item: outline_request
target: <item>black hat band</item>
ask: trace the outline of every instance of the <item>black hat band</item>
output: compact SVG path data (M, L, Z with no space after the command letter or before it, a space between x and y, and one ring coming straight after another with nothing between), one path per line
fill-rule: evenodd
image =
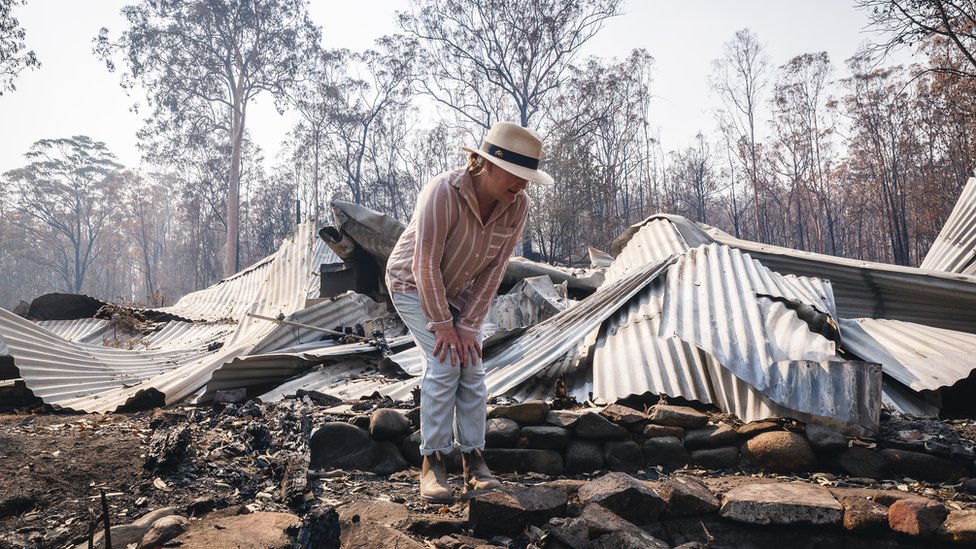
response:
M537 170L539 165L539 159L517 153L485 141L482 145L482 150L487 153L497 158L513 164L533 170Z

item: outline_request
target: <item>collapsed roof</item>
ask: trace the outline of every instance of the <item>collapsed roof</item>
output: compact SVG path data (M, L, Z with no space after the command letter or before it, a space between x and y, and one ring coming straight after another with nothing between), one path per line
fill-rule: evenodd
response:
M976 361L976 278L968 272L976 251L976 178L971 180L921 269L846 259L746 241L678 216L657 214L630 228L614 243L612 261L598 253L606 267L587 271L565 269L514 258L506 277L513 291L497 299L489 318L496 333L484 351L489 394L520 399L553 397L558 387L579 400L612 401L635 395L662 394L710 404L748 421L775 416L825 423L854 435L876 431L882 405L920 417L938 414L940 391L970 376ZM301 225L276 253L235 275L161 310L174 320L157 322L152 333L121 337L118 321L92 318L34 323L0 309L0 355L13 358L14 372L34 394L55 407L91 412L108 412L141 405L171 404L191 397L204 402L220 389L249 388L266 400L278 400L301 389L322 391L347 400L377 393L404 400L418 384L421 366L415 350L388 308L365 295L350 292L308 305L317 294L320 265L369 258L382 266L403 226L398 221L353 204L336 202L337 227L324 229L320 240L312 224ZM324 338L315 328L371 323L376 339L351 343ZM294 324L266 321L252 315L281 318Z

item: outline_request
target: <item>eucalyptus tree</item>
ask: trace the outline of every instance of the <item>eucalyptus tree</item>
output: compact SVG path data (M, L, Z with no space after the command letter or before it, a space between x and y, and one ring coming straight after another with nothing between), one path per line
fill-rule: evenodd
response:
M15 80L23 70L30 68L38 68L40 64L35 53L31 50L27 50L25 41L26 33L18 19L13 16L13 8L18 5L25 5L26 1L16 0L0 0L0 96L6 91L13 91L15 87Z
M410 9L399 14L401 27L422 42L430 74L418 81L422 89L441 104L453 110L464 125L474 124L486 129L510 108L520 124L527 127L537 114L546 110L566 77L568 68L581 47L601 30L607 20L621 12L622 0L540 0L529 2L518 0L412 0Z
M309 19L306 0L144 0L121 10L128 26L117 39L112 40L104 27L96 38L95 51L114 71L116 56L121 55L127 68L121 83L127 89L139 84L146 92L152 111L148 122L163 131L192 122L195 116L209 120L228 146L226 173L226 242L223 261L223 274L228 277L239 269L240 193L242 146L245 135L248 108L255 97L263 93L271 94L281 109L289 89L303 77L305 62L317 54L320 31Z
M116 211L121 181L119 175L120 165L105 145L86 136L75 136L70 138L46 139L35 142L26 154L28 164L3 175L9 182L19 216L18 223L34 248L31 260L56 272L63 283L64 291L80 293L85 286L87 274L99 255L101 242Z
M764 90L768 82L769 59L754 33L748 29L737 31L732 39L725 43L723 56L713 62L713 71L709 85L718 93L724 108L721 114L723 128L732 132L736 156L748 175L752 188L756 238L763 241L769 237L769 231L765 224L761 205L763 201L764 188L760 165L762 161L757 133L757 120Z
M930 70L966 78L976 78L976 4L969 0L856 0L856 5L867 13L871 26L881 35L881 40L874 45L872 53L887 54L902 46L919 46L930 51Z

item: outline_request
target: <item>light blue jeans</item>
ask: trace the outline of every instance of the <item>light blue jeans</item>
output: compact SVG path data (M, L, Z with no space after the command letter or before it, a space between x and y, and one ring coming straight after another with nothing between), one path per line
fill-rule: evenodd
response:
M451 365L449 356L446 363L441 363L433 353L436 339L435 334L427 329L428 320L421 309L419 294L415 292L391 292L391 297L396 309L424 356L424 371L421 383L421 454L425 456L438 452L450 453L456 443L463 453L485 449L486 403L485 369L480 356L474 363L464 367Z

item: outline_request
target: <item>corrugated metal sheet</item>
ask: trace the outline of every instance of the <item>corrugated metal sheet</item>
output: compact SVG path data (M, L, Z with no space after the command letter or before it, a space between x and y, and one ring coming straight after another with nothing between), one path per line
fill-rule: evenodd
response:
M59 407L92 412L113 411L149 393L163 393L166 403L174 403L195 392L209 381L212 372L228 361L247 354L276 328L274 324L243 316L248 311L268 316L288 315L302 307L307 297L317 290L317 266L332 253L316 235L312 222L297 228L276 253L249 269L208 289L188 296L167 312L194 318L217 318L238 317L237 324L218 350L210 351L202 344L206 336L192 336L189 340L200 341L201 345L192 348L129 351L67 341L32 323L0 309L0 337L29 389L47 402ZM180 329L174 328L173 332L164 336L179 342Z
M931 390L948 387L969 376L976 367L976 335L905 322L879 319L854 319L841 322L844 348L865 359L882 364L884 373L916 391Z
M668 270L661 331L662 336L675 335L712 356L724 367L779 405L801 413L853 423L870 430L877 429L881 399L881 373L879 365L846 361L837 356L833 341L811 331L809 326L784 302L759 296L769 296L826 308L829 300L823 295L807 295L807 286L792 286L789 279L771 271L738 250L713 244L689 250Z
M976 223L976 178L969 178L954 208L928 253L919 268L971 275L976 273Z
M660 336L661 310L667 280L662 276L607 320L593 348L593 397L611 402L630 395L662 394L694 400L707 404L716 402L705 362L714 359L678 338Z
M837 315L842 318L883 318L912 322L959 331L976 332L976 277L849 259L773 246L737 239L721 231L708 227L705 232L716 241L746 252L770 269L781 273L823 278L831 282L836 303Z
M160 308L155 310L195 320L220 321L240 321L251 308L272 296L268 295L268 281L272 271L281 271L281 261L275 266L276 259L280 257L286 261L280 249L276 254L272 254L240 272L205 289L185 295L173 306ZM301 243L290 241L289 248L297 246L304 247L300 254L305 258L303 262L302 288L278 288L276 299L284 298L283 291L296 290L301 292L287 298L293 300L317 297L319 288L305 282L317 277L321 264L341 262L337 255L317 236L312 223L307 223L299 228L303 234ZM298 257L293 253L288 253L292 257Z
M655 279L672 262L670 260L648 264L620 280L603 286L595 293L572 307L529 329L509 342L496 354L485 358L485 367L487 371L486 384L490 395L500 395L531 378L568 352L576 348L581 340L598 328L602 322L644 287Z
M42 321L36 323L53 334L69 341L88 343L100 343L103 336L110 326L110 322L104 319L88 318L87 319Z

